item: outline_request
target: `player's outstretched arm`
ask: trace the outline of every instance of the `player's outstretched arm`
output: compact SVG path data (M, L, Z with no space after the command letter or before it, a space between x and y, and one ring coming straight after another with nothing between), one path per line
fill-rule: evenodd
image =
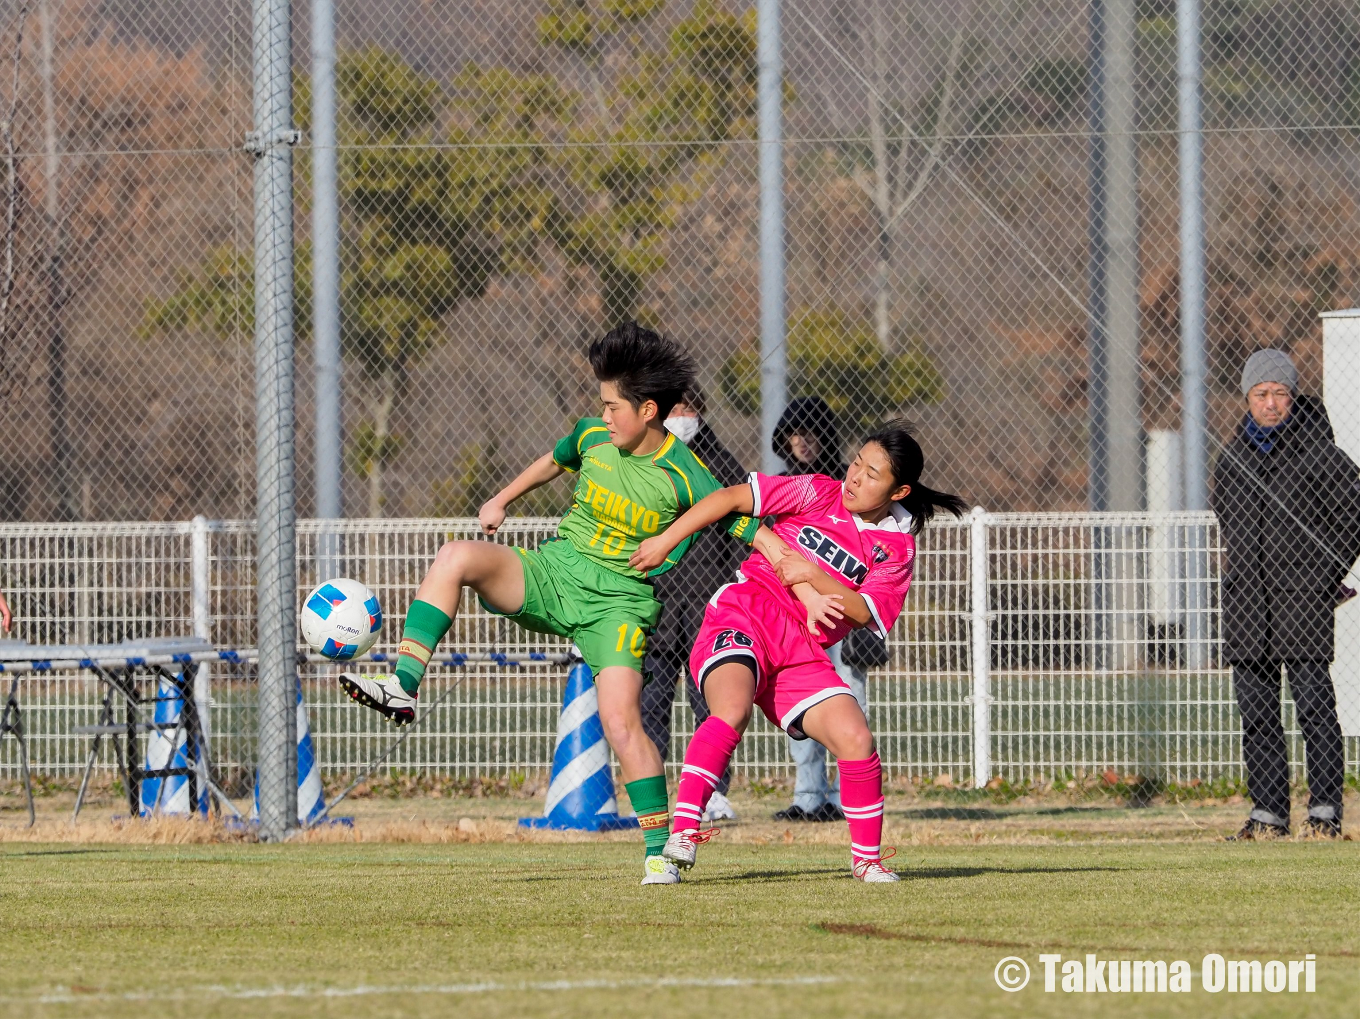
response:
M493 536L504 521L508 507L513 501L559 477L565 472L555 461L551 452L536 460L504 488L481 507L479 514L479 522L486 536Z
M641 542L629 561L633 568L645 572L659 567L680 543L697 532L733 514L750 514L753 507L753 496L749 484L743 484L720 489L704 497L678 518L662 533Z

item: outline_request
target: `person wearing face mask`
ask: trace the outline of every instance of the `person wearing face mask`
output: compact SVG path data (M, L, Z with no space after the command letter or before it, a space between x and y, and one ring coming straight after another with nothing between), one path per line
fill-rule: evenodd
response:
M686 666L708 602L714 591L734 578L746 554L746 548L717 529L701 532L680 564L654 579L653 588L664 608L649 641L644 667L652 676L642 693L643 728L665 761L670 747L672 707L679 677ZM707 403L698 384L690 386L665 420L665 425L725 485L741 484L748 476L740 463L723 445L703 416ZM726 796L730 786L730 769L723 774L704 816L709 820L735 819L736 814ZM685 683L696 726L701 725L710 713L696 685Z
M772 438L773 451L789 465L783 476L815 474L843 479L848 469L841 454L841 445L834 412L821 397L805 396L791 400L781 416ZM839 777L834 784L828 780L825 747L813 740L798 741L788 738L788 749L796 767L794 802L787 808L774 814L775 821L836 822L844 819L840 803ZM862 665L847 663L843 643L827 648L828 656L837 673L849 687L862 710L867 713L866 670ZM859 638L877 642L878 637L866 632Z

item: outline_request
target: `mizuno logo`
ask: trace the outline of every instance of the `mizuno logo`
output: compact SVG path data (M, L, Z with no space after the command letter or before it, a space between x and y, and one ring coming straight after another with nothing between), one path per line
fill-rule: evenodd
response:
M799 532L798 543L847 579L850 583L858 585L864 581L869 568L854 555L812 526L804 526Z
M832 523L839 524L848 522L848 518L840 518L834 515L829 516L829 518Z

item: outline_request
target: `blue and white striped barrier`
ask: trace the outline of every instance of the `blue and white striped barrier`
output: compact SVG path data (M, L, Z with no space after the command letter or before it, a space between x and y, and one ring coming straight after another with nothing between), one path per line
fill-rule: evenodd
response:
M297 683L296 718L297 770L298 782L297 805L297 819L305 827L312 823L325 809L324 795L309 727L308 717L303 698L300 678ZM259 781L257 772L254 791L254 803L250 820L259 821Z
M297 686L296 721L297 743L297 767L298 783L297 806L298 820L305 826L314 821L326 809L322 785L309 727L308 717L303 698L300 679Z
M542 818L520 818L520 827L535 828L603 831L637 827L637 818L619 816L610 767L610 754L599 716L597 693L589 666L578 661L568 673L549 788Z
M188 776L175 775L166 777L147 777L140 784L140 815L144 817L155 815L173 815L186 816L191 813ZM145 771L152 772L168 768L190 768L187 743L188 735L185 727L166 729L153 729L148 736ZM183 698L176 686L163 678L158 684L154 712L154 723L175 726L180 721L184 708ZM206 816L208 809L208 794L205 783L199 781L197 813ZM193 767L201 765L201 746L196 746Z

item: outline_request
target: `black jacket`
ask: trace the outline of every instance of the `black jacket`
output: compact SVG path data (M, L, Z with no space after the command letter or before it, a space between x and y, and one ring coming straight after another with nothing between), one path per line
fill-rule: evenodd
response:
M745 544L723 532L720 527L710 527L699 533L686 553L674 568L654 578L653 585L657 597L665 606L681 600L705 604L718 587L735 579L736 571L750 550ZM703 462L722 485L731 486L745 482L748 476L743 467L724 446L707 423L701 420L698 431L688 446L698 459ZM665 613L657 629L665 625Z
M805 396L794 399L787 405L778 422L772 437L773 452L790 464L786 474L795 475L815 473L839 479L844 479L847 468L843 460L834 412L820 397ZM795 434L816 436L821 448L819 458L812 464L805 464L793 457L789 439Z
M1330 661L1334 658L1334 610L1341 581L1360 553L1360 469L1334 442L1333 431L1322 403L1300 395L1268 451L1261 451L1246 435L1246 418L1220 454L1214 467L1211 505L1218 518L1224 553L1221 591L1224 650L1228 662L1295 660Z

